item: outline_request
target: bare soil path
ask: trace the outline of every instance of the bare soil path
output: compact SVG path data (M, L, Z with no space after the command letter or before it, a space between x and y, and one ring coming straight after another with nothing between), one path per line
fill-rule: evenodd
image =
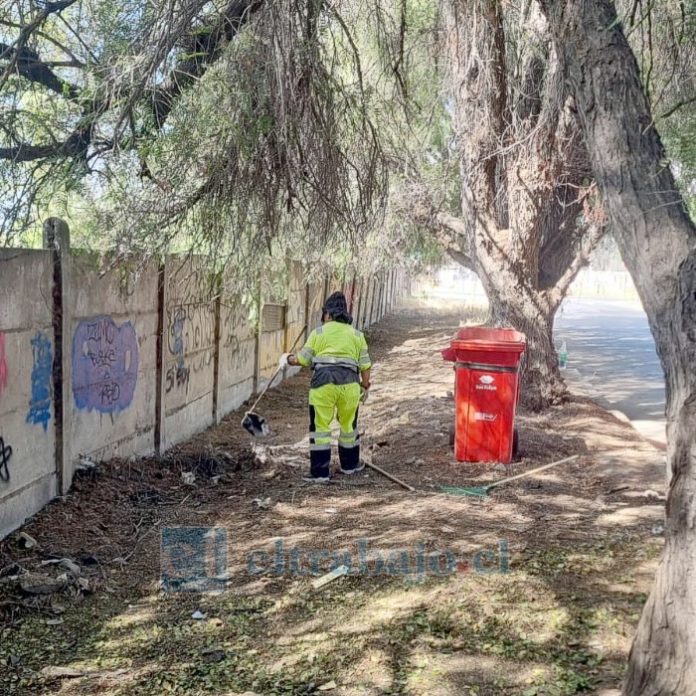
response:
M404 695L609 693L620 684L627 650L661 550L663 456L631 428L580 397L543 415L520 414L521 458L510 470L455 463L447 441L452 414L452 369L439 355L466 311L413 307L383 321L369 333L376 384L360 418L366 440L378 444L374 461L417 488L412 494L371 472L317 488L301 484L306 465L306 375L295 376L273 391L260 407L276 434L257 446L239 426L241 412L161 458L109 462L79 476L70 495L51 505L22 530L38 543L28 550L16 534L0 543L0 692L10 694L279 694ZM577 461L498 490L485 500L444 495L439 486L486 483L577 452ZM311 589L312 576L340 562L349 563L352 572L319 590ZM25 591L37 575L64 579L61 590L39 595ZM206 579L218 594L185 593L187 574ZM221 528L204 537L166 530L178 526ZM78 565L79 577L65 564L53 563L67 557Z

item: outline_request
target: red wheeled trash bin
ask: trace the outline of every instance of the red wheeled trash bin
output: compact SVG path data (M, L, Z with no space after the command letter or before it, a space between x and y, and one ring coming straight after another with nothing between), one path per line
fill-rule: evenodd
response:
M441 351L444 359L455 363L455 457L457 461L470 462L487 462L492 461L510 463L513 455L514 421L519 394L519 370L521 358L526 348L526 335L511 329L501 328L471 327L459 330L447 350Z

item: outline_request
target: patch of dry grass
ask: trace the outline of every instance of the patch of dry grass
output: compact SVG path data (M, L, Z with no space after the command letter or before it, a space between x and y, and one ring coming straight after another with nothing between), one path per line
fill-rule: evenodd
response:
M103 464L95 474L79 478L67 499L49 507L26 528L40 546L30 552L17 548L15 536L0 543L0 568L15 561L34 569L49 552L77 559L90 555L98 564L82 567L91 592L43 599L33 608L6 606L0 644L0 690L4 694L68 694L118 696L273 694L316 694L321 685L336 681L330 693L345 696L472 694L565 695L619 685L631 637L652 578L662 541L649 531L662 511L640 491L658 486L663 474L658 456L631 430L583 399L541 415L521 414L522 457L514 473L566 454L581 453L579 461L479 500L443 495L438 486L488 483L510 472L455 463L447 446L452 375L438 353L462 317L442 312L426 317L418 311L388 319L371 332L377 388L364 410L364 426L378 447L376 461L419 489L413 495L373 474L320 489L303 487L300 478L306 428L306 378L294 378L272 392L263 409L276 431L263 461L251 451L237 414L161 459ZM272 552L277 541L305 550L305 572L311 550L353 553L363 539L373 556L404 551L452 551L470 563L447 577L355 573L313 593L309 577L273 572L250 573L245 560L251 552ZM229 543L229 584L222 594L165 593L159 583L161 529L178 525L226 527ZM471 573L477 551L497 548L501 539L509 545L509 572ZM215 477L200 475L193 486L183 484L180 473L215 458ZM46 666L74 669L73 677L41 674ZM191 618L196 609L206 614L202 621ZM253 501L270 498L267 508Z

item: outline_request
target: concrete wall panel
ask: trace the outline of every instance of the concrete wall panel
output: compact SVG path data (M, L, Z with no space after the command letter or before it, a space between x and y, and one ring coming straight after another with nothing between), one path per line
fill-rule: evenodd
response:
M321 309L325 298L323 297L324 289L324 282L316 282L308 285L309 320L308 324L310 331L319 326L321 322L322 313Z
M70 286L64 293L64 299L71 307L71 330L64 347L70 354L72 376L68 402L70 410L66 435L70 438L73 463L82 455L97 461L115 456L126 456L149 453L154 449L154 429L156 418L157 328L158 324L157 295L157 267L153 264L148 265L133 279L116 270L101 272L96 256L82 254L72 259Z
M353 310L354 324L357 329L362 329L363 325L363 315L364 293L365 283L363 278L357 278L354 289Z
M277 368L279 359L284 350L285 330L266 332L261 334L259 345L259 390L265 386Z
M372 315L375 283L374 278L370 277L366 284L366 296L364 304L363 319L363 324L364 328L368 328L372 322Z
M146 265L134 276L119 268L104 272L99 257L85 253L70 253L66 230L57 237L55 220L46 241L59 240L61 253L27 250L0 250L0 538L21 524L61 490L68 490L80 454L96 461L162 450L195 434L241 405L256 389L261 390L275 371L280 354L291 349L294 340L320 324L324 296L342 286L339 277L306 285L300 262L289 267L286 303L269 308L267 330L260 333L241 299L234 295L234 268L222 283L212 280L203 257L168 257L162 271L155 262ZM358 325L365 327L378 320L404 287L402 274L383 275L378 279L351 279L347 292L354 292L353 311ZM56 422L54 383L63 369L63 424ZM62 363L57 362L56 337L62 332ZM54 259L60 259L62 271L54 273ZM54 301L63 309L54 317ZM289 368L281 378L297 371Z
M52 316L52 254L44 251L0 250L0 539L45 505L56 493L55 448L55 417L53 405L53 360L54 354Z
M298 262L292 262L290 270L290 279L288 291L286 318L285 350L289 352L291 348L297 340L296 352L301 346L306 324L306 286L303 280L302 265Z
M215 303L213 299L216 289L207 270L204 257L171 257L166 260L165 284L166 310L164 318L164 361L165 447L181 442L213 423L215 331Z
M334 276L329 279L329 284L328 289L327 296L334 292L343 290L343 282L341 278L337 276Z
M219 398L219 412L224 415L237 408L252 395L254 384L256 338L253 325L248 322L248 312L238 297L222 295L220 317Z

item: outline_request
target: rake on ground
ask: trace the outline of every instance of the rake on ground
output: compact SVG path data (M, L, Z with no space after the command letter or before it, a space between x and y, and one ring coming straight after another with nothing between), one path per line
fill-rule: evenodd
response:
M521 478L526 477L539 472L577 459L580 455L573 455L562 459L501 480L485 486L466 487L444 486L439 487L441 491L454 495L480 497L486 497L492 489L496 488L502 485Z

